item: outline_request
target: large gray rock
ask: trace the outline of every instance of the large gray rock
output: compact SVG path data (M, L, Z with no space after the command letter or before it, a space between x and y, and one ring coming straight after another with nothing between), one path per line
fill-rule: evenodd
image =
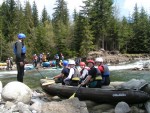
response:
M82 101L85 102L88 109L92 108L96 105L98 104L93 101L88 100L84 100L86 101Z
M33 113L29 110L29 106L21 102L18 102L17 104L19 111L19 113Z
M0 94L2 91L2 82L0 80Z
M41 113L42 108L42 104L44 104L40 102L36 102L32 104L29 109L32 111L38 111L36 112Z
M2 82L0 80L0 100L1 102L1 98L2 88Z
M120 102L116 105L115 109L115 113L127 113L131 110L128 104L124 102Z
M150 101L148 101L145 103L145 107L148 113L150 113Z
M146 112L146 110L141 109L135 106L132 106L131 109L131 111L129 112L134 113L150 113L150 112Z
M99 105L93 107L93 108L88 111L93 112L95 113L96 111L97 113L106 112L109 110L113 109L115 107L113 105L107 104L101 104Z
M120 85L115 88L118 89L133 89L137 90L140 89L148 83L143 79L139 80L135 79L133 79Z
M79 98L72 98L74 99L69 99L58 102L49 102L42 105L42 109L41 113L88 113L88 112L85 102L81 102L77 99Z
M3 89L2 92L2 97L4 101L18 102L29 103L31 99L32 94L32 90L26 85L20 82L15 81L13 82L8 83Z

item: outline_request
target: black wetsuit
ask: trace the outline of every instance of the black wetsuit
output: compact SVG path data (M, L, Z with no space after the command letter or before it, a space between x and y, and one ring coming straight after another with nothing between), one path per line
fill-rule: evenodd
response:
M22 66L20 66L20 62L23 62L24 64L25 54L26 53L22 53L22 48L24 44L22 42L18 41L15 43L16 51L16 58L17 72L18 72L17 75L17 80L21 82L23 82L24 70L24 65Z

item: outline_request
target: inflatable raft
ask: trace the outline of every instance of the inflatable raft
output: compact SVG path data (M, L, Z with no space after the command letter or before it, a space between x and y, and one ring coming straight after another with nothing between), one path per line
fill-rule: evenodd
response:
M68 86L54 83L53 81L45 83L41 79L41 86L44 91L50 95L56 95L61 97L68 98L76 92L76 94L75 96L79 98L81 100L91 100L100 103L116 103L122 101L129 103L127 104L143 103L150 99L150 95L147 93L143 91L139 90L133 90L129 89L123 90L113 90L109 89L93 88L89 88L81 87L77 92L75 91L79 88L76 86Z

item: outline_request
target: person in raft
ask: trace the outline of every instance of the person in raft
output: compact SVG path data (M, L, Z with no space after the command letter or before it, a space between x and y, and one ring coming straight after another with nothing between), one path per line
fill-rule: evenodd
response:
M100 72L99 70L98 72L98 69L94 67L95 63L93 60L87 60L88 66L90 69L88 72L88 75L85 79L80 85L83 86L87 85L89 88L101 88L101 82L102 78Z
M65 85L78 86L79 84L79 82L80 78L79 80L80 75L80 71L79 73L78 69L76 69L75 65L75 61L73 60L69 60L69 64L70 70L68 77L64 79L64 81Z
M56 76L53 77L53 78L57 84L57 82L60 83L61 81L62 85L65 85L64 80L64 79L68 77L70 69L69 69L68 65L68 61L66 60L64 60L63 63L63 68L60 74Z
M80 82L78 83L82 83L88 75L88 72L89 68L87 68L85 62L80 62L80 69L81 67L80 76ZM85 87L86 87L86 85L82 86Z
M100 71L102 75L102 85L109 85L110 83L110 73L109 69L107 65L103 63L103 58L99 57L95 59L96 64L98 67L98 68Z

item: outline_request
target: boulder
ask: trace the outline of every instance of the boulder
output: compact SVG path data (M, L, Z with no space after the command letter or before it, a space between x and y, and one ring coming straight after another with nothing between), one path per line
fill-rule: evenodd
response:
M3 85L2 87L2 82L0 80L0 94L2 93L2 89Z
M92 108L96 105L98 104L93 101L87 100L83 101L85 102L88 109L91 108Z
M32 113L29 109L29 105L27 105L21 102L18 102L17 105L19 112L20 113Z
M129 81L117 86L116 89L132 89L136 90L140 89L146 85L147 85L147 82L143 79L139 80L135 79L133 79Z
M42 108L42 104L44 104L40 102L36 102L32 104L29 109L32 111L37 111L37 113L41 113Z
M88 112L85 102L80 102L78 98L71 98L73 99L69 99L58 102L48 102L43 104L42 107L42 111L40 112L45 113L88 113Z
M2 88L2 82L0 80L0 100L1 102L1 98Z
M141 109L135 106L132 106L131 109L131 111L129 112L134 113L150 113L145 111L147 110L145 110Z
M14 81L12 82L11 82L5 85L5 86L2 91L2 97L4 101L18 102L29 103L31 99L32 95L32 91L28 86L23 83L15 81Z
M91 110L91 111L95 111L99 112L102 111L100 112L106 112L106 111L114 108L114 106L109 104L102 104L100 105L94 106ZM100 110L100 111L99 111L99 110Z
M115 113L127 113L131 110L129 106L126 102L120 102L116 105L115 109Z
M145 103L145 107L148 113L150 113L150 101L148 101Z

